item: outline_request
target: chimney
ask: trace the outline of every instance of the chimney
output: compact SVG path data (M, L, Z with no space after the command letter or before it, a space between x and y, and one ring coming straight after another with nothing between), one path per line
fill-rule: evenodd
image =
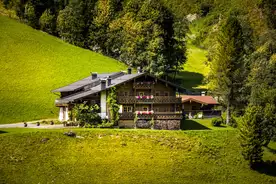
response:
M142 73L142 68L141 67L137 67L137 71L138 73Z
M107 85L110 86L111 84L111 78L112 77L108 76L107 81Z
M131 74L132 73L132 69L130 67L126 70L129 72L126 73Z
M107 89L106 88L106 79L101 79L101 90Z
M92 72L91 74L92 78L92 80L96 79L97 77L97 73L96 72Z

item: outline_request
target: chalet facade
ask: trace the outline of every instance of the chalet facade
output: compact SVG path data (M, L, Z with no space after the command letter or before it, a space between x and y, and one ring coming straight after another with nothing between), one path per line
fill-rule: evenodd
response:
M121 72L102 74L92 73L91 76L64 87L52 91L60 93L60 98L55 101L56 106L60 108L59 116L59 120L64 121L70 120L68 114L69 112L75 104L85 102L91 104L98 104L100 108L99 116L100 115L102 119L109 119L109 114L107 102L107 98L111 87L116 87L117 97L117 103L121 106L119 111L120 115L119 126L130 127L149 128L153 119L154 121L154 128L159 129L180 129L180 122L182 118L181 106L182 100L180 96L177 96L180 87L166 80L156 78L138 70L138 73L133 73L129 68L127 73ZM136 118L137 122L133 122Z

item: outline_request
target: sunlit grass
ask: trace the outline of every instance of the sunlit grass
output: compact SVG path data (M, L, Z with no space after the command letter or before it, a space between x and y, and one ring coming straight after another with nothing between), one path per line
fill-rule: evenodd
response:
M240 153L241 149L239 145L239 137L236 130L212 130L190 131L167 131L145 130L120 130L92 129L73 129L81 138L73 138L62 135L66 130L31 130L22 128L21 131L18 129L1 129L0 132L0 182L5 183L102 183L234 183L276 183L276 177L263 174L250 170L247 164ZM274 155L267 150L265 152L265 159L276 159ZM275 144L271 144L271 148L276 149Z
M59 39L40 31L35 30L28 26L20 23L16 21L0 15L0 74L1 78L0 83L0 124L17 122L37 119L52 118L57 117L57 109L54 105L54 100L59 97L51 92L51 90L81 79L90 75L90 72L111 72L125 70L126 66L115 60L90 51L76 47L66 43Z

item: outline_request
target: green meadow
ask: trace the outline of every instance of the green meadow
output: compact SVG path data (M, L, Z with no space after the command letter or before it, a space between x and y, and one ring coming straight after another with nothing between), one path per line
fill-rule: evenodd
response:
M238 130L227 127L219 127L215 129L211 128L204 130L199 130L194 127L194 130L182 131L171 131L141 130L135 129L131 130L107 129L72 129L81 138L71 138L62 134L70 129L47 130L22 128L12 129L0 129L0 183L38 183L42 184L47 183L201 183L208 183L212 184L221 183L257 184L262 183L271 184L276 182L275 171L268 167L256 171L250 170L247 164L240 153ZM267 163L276 159L276 145L273 141L268 148L265 148L264 159ZM198 120L196 121L203 126L208 126L210 122L209 123ZM188 126L192 126L190 121Z
M31 120L57 117L57 109L54 104L54 100L59 97L50 90L60 87L89 76L91 72L95 71L99 73L126 70L127 66L113 59L104 56L66 43L59 39L20 23L16 21L0 15L0 74L1 78L0 83L0 124L18 122Z

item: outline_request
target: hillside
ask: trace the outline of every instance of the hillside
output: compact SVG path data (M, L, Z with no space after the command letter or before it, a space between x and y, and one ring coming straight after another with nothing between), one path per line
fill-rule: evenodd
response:
M240 147L238 143L238 135L236 130L226 130L222 130L190 131L162 131L140 130L116 130L86 129L73 129L82 139L71 138L63 135L66 130L45 130L23 129L4 129L0 130L0 183L103 183L213 183L253 184L262 183L271 184L276 182L275 171L267 166L265 170L253 171L249 169L240 152ZM276 149L276 145L273 142L264 153L264 161L271 161L276 159L272 151Z
M207 75L209 71L209 67L206 65L207 57L206 59L207 53L207 51L203 49L197 47L191 44L187 44L187 61L183 66L184 70L180 72L179 73L176 77L177 81L179 81L182 85L184 87L188 89L203 89L207 87L204 83L204 79Z
M54 105L54 100L58 97L51 93L51 90L88 76L93 71L100 72L98 73L125 70L126 66L115 60L90 51L76 47L66 43L61 40L40 31L35 30L28 26L6 17L0 16L0 68L0 122L1 124L6 123L18 122L26 120L30 120L57 117L57 109Z
M85 77L93 71L100 72L109 72L123 70L127 69L125 65L115 60L90 51L66 43L59 39L40 31L35 30L30 27L3 16L0 16L0 55L1 53L0 62L1 66L0 73L2 79L0 82L0 97L1 101L0 108L0 124L25 121L48 118L56 118L57 114L57 109L54 105L54 99L58 97L50 92L53 89L67 84ZM189 44L187 53L188 55L188 60L178 78L184 87L191 88L202 86L202 80L208 69L204 66L206 51L203 50Z

